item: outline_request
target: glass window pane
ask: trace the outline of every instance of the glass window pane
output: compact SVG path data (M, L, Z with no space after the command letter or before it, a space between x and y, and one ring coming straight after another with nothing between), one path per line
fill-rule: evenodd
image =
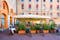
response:
M31 2L31 0L28 1Z
M25 0L20 0L23 2Z
M38 2L40 0L35 0Z

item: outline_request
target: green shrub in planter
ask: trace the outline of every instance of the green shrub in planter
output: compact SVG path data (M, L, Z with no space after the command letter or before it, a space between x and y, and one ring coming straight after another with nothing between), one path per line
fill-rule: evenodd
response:
M31 26L31 32L30 30L31 34L35 34L36 32L36 28L33 26Z
M43 27L44 25L44 30L49 30L49 28L48 24L44 24Z
M26 29L24 24L19 24L18 30L25 30Z
M55 22L54 21L50 21L49 26L49 31L50 33L54 33L55 31Z
M36 24L35 26L36 30L40 30L40 26L42 26L40 24Z
M55 26L55 23L52 21L49 25L49 29L52 30L54 30Z
M32 28L32 25L30 29L32 30L36 30L37 29L33 26Z
M33 26L35 27L36 30L36 33L39 33L40 31L41 24L37 24Z
M55 27L51 25L50 26L50 30L54 30Z
M49 33L49 28L48 24L43 24L43 28L44 28L43 32L46 34Z

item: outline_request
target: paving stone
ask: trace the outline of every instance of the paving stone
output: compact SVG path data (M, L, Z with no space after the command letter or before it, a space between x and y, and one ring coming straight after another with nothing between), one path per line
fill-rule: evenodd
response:
M32 35L32 37L28 35L21 35L15 34L13 35L9 35L7 31L7 33L3 32L0 32L0 40L60 40L60 35L52 34L45 34L44 36L40 34L36 34Z

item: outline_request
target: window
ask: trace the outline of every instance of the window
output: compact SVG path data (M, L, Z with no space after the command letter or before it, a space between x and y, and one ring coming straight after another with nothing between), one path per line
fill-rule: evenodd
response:
M35 14L38 15L38 12Z
M57 16L60 16L60 13L58 12L57 11Z
M52 16L53 15L51 11L50 16Z
M25 0L20 0L23 2Z
M50 5L50 9L52 10L52 5Z
M22 3L21 8L24 9L24 4L23 5Z
M44 3L46 0L43 0Z
M57 11L59 9L59 5L57 5Z
M31 9L31 4L29 4L29 9Z
M45 15L45 13L42 14Z
M31 2L31 0L28 1Z
M51 3L53 0L50 0Z
M59 0L56 1L59 2Z
M36 4L36 9L38 9L38 4Z
M40 0L35 0L38 2Z
M31 14L30 12L29 14Z

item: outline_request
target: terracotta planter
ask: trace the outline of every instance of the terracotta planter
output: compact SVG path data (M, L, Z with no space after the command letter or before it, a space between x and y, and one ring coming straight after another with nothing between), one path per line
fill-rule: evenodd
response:
M36 30L31 30L31 32L30 30L31 34L36 34Z
M55 30L50 30L50 33L55 33L57 31Z
M18 31L18 34L25 34L26 33L25 30L22 30Z
M46 34L49 33L49 30L44 30L42 31Z
M40 30L36 30L36 33L40 33Z

